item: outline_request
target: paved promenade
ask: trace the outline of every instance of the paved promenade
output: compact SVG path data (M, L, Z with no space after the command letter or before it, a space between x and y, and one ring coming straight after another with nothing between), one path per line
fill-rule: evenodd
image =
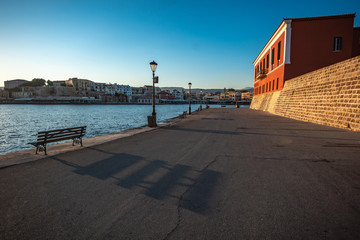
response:
M34 161L0 169L0 239L224 239L360 239L360 133L302 122L248 109L210 109L192 115L185 119L152 131L114 140L104 144L88 146L72 152L65 152Z

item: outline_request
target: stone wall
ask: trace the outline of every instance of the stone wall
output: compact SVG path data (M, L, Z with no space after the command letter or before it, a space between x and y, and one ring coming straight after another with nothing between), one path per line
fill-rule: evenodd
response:
M352 58L300 76L286 81L282 91L254 96L250 108L260 110L267 111L282 116L304 121L357 131L360 131L360 56Z

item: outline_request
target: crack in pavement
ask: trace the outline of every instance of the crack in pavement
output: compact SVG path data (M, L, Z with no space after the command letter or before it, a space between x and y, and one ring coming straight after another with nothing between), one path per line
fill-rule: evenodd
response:
M194 183L189 186L183 193L180 197L178 202L177 209L178 216L177 219L177 223L173 229L162 239L164 240L169 239L174 232L176 231L179 226L181 222L182 217L181 210L181 204L185 195L198 183L198 179L200 178L196 178L194 181ZM219 156L216 156L215 159L210 162L198 172L201 174L206 170L213 164L217 161Z

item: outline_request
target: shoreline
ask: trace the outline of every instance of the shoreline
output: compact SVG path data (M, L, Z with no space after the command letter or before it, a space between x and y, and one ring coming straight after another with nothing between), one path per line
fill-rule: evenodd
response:
M27 104L36 105L141 105L153 105L150 103L138 103L118 102L107 102L102 103L98 102L56 102L58 101L52 102L42 102L22 101L16 101L4 102L0 101L0 105L2 104L6 105L11 104L17 105L18 104L24 104L29 105ZM204 105L225 105L232 106L237 104L235 102L229 103L224 103L218 102L220 103L201 103ZM188 102L184 103L174 103L168 102L166 103L156 103L156 105L188 105ZM250 102L245 102L243 103L239 103L239 105L249 105L252 103ZM193 102L190 104L202 104L199 102Z
M13 152L0 155L0 169L6 168L14 166L25 163L27 163L54 156L60 154L79 150L102 144L113 141L119 139L128 137L147 132L153 131L162 127L167 126L182 120L181 115L174 117L167 120L162 123L158 124L158 126L154 128L151 128L146 125L138 127L128 129L118 132L96 136L87 138L83 138L83 147L79 147L78 145L72 146L71 141L67 141L63 143L48 145L49 148L47 156L43 153L35 154L35 148ZM195 111L191 114L195 114L199 111Z

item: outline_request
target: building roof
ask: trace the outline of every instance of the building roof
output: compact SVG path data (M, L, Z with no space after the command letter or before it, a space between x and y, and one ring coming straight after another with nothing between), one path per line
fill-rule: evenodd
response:
M326 16L310 17L296 18L283 18L283 20L301 21L321 20L335 19L342 18L350 18L350 17L354 18L356 15L356 13L351 13L353 14L334 15Z

